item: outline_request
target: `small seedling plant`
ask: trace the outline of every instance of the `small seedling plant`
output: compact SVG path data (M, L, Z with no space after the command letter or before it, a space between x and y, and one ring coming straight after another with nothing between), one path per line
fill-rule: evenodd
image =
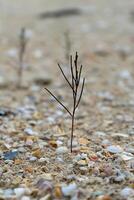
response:
M74 63L71 55L70 58L70 66L71 78L71 82L67 77L60 65L59 63L58 66L62 74L70 88L72 92L72 103L73 101L72 111L69 110L54 94L47 88L45 88L48 93L65 109L68 113L70 115L72 124L71 127L71 145L70 143L71 152L71 154L73 150L73 146L74 130L75 118L76 110L77 110L81 100L85 84L85 78L84 78L82 79L81 77L83 67L82 64L79 68L78 63L78 55L77 51L74 59ZM81 78L82 80L82 84L81 82ZM81 88L80 86L81 85Z

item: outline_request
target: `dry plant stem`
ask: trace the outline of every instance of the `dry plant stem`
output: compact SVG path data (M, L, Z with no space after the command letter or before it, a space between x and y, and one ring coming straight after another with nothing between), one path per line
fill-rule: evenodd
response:
M21 87L22 81L23 70L24 64L24 58L26 49L27 41L26 36L26 32L25 28L22 28L20 33L19 44L19 62L18 77L18 87Z
M68 29L64 34L65 40L65 58L68 64L68 62L71 50L71 43L69 31Z
M72 154L73 144L74 130L75 118L75 114L81 100L85 83L85 78L83 78L83 80L80 92L79 91L79 87L81 79L81 75L83 66L78 67L78 55L76 51L76 55L74 60L74 64L73 66L72 56L70 56L70 61L71 77L71 83L69 80L62 69L58 63L58 65L60 70L62 74L69 86L72 90L73 100L73 107L72 114L69 110L56 96L52 93L49 89L45 88L50 95L65 109L71 117L72 124L71 129L71 152ZM78 95L78 91L79 93L79 98Z

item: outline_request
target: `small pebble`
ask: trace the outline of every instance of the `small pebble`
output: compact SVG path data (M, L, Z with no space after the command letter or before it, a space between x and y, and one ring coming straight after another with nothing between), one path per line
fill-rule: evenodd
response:
M97 137L102 137L106 136L106 133L104 132L98 131L94 133Z
M122 70L119 74L119 76L123 79L131 79L131 75L129 71L127 70Z
M68 152L68 151L67 147L63 146L60 147L59 146L56 150L56 153L59 154L63 154Z
M24 196L20 199L23 200L30 200L30 197L26 196Z
M46 191L44 192L51 191L52 190L52 186L51 182L47 181L43 178L41 178L41 180L40 178L36 184L37 188L42 191Z
M16 188L15 187L14 192L17 198L19 198L25 194L26 193L26 189L24 188Z
M11 197L13 194L13 190L11 189L6 189L4 192L4 197L7 198Z
M125 152L123 152L120 156L124 161L128 161L134 159L134 158L133 154Z
M125 198L127 198L129 196L134 196L134 189L133 189L129 187L125 187L125 188L121 190L120 195Z
M64 186L63 185L61 189L64 196L72 196L76 193L77 187L78 186L74 183L70 183L69 185Z
M25 130L24 128L24 132L29 135L32 135L37 136L38 134L39 133L35 132L30 128L26 128Z
M31 159L28 159L32 162L36 161L37 159L37 157L33 157L35 156L29 158Z
M13 150L15 151L10 151L5 153L4 155L4 159L7 160L11 160L15 159L18 153L17 150Z
M116 182L121 182L125 180L125 177L122 173L122 175L115 177L114 180Z
M80 160L76 163L80 166L88 166L88 164L86 160Z
M39 163L43 163L47 162L47 159L42 157L38 160Z
M101 144L103 146L107 146L111 145L111 143L108 139L104 139Z
M11 48L13 49L9 49L7 52L7 55L12 58L16 58L18 53L17 49L15 48Z
M106 148L107 151L114 154L121 153L122 151L122 149L118 146L111 146L113 145L109 146Z

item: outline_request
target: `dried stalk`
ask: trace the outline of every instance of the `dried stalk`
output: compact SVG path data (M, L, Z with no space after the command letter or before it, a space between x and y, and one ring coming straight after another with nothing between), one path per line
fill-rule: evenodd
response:
M70 56L70 63L71 79L71 83L70 81L67 77L59 64L58 65L61 72L68 84L72 91L73 101L73 108L71 113L68 108L52 93L49 89L45 88L50 95L65 109L71 117L72 124L71 127L71 151L72 153L73 143L74 131L75 115L77 109L81 100L85 83L85 78L83 78L82 84L80 92L79 92L79 88L81 79L82 70L83 66L81 65L79 68L78 63L78 56L77 51L75 57L74 61L74 65L73 66L72 56ZM79 93L79 95L77 94Z
M65 58L67 63L68 63L70 55L71 49L71 41L69 31L68 30L64 33L65 43Z
M26 50L27 42L26 33L26 29L24 28L22 28L20 32L19 41L19 53L18 60L19 64L18 75L18 87L21 87L22 81L23 72L24 66L24 59Z

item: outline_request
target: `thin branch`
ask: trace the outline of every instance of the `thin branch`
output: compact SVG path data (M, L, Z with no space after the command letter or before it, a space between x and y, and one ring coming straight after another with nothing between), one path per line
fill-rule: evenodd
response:
M73 91L75 93L74 89L69 81L66 76L64 72L58 63L59 70L60 69L62 74L69 85Z
M78 79L80 84L80 82L81 74L83 66L81 64L79 74Z
M80 102L82 96L85 83L85 79L84 77L81 90L79 98L77 103L75 109L77 108Z
M78 55L76 51L75 61L74 59L74 61L76 74L74 75L76 75L75 79L76 83L78 80L77 81L78 77Z
M72 56L70 56L70 62L71 76L72 80L73 94L73 99L75 96L75 90L74 92L75 88L74 89L75 80L74 76L73 67Z
M72 118L72 114L71 113L65 105L61 102L60 101L49 89L45 88L43 89L47 90L48 93L52 95L50 96L53 96L54 99L67 111L70 115Z

